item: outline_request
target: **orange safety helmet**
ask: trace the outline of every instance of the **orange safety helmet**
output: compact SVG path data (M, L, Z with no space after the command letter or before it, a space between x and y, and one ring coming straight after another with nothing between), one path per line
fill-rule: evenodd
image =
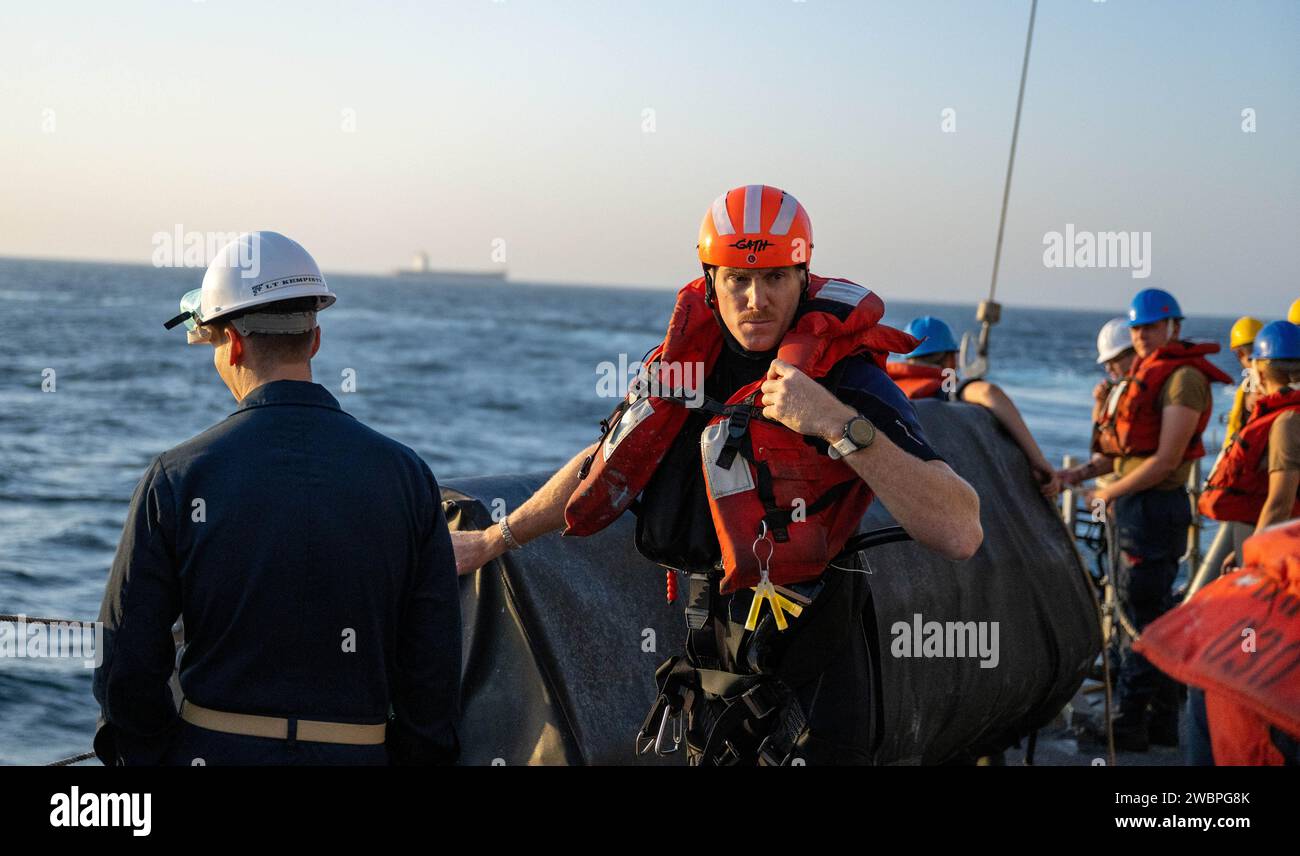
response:
M810 218L804 208L794 197L778 188L764 185L749 185L733 189L719 196L705 215L701 224L697 248L700 260L704 265L743 268L766 268L808 264L813 246Z

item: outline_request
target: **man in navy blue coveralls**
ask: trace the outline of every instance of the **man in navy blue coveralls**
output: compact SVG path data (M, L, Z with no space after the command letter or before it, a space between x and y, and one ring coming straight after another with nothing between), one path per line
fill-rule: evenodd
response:
M315 311L334 301L316 270L318 296L251 304L251 310L211 318L212 307L197 310L186 324L215 347L215 363L240 405L225 421L155 458L136 489L99 616L105 627L104 659L94 678L94 693L102 708L95 749L105 764L450 764L458 754L461 626L454 556L435 478L415 452L345 414L329 391L311 381L310 360L320 345ZM299 267L315 268L303 249L275 233L252 233L262 245L261 272L302 292L301 278L277 269L277 251ZM175 665L186 708L179 712L169 685ZM184 644L178 655L172 636L177 617L183 618ZM239 303L229 295L219 306Z

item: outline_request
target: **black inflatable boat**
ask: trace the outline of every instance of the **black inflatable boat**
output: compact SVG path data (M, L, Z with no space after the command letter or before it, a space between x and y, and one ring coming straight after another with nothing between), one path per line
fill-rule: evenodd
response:
M1073 697L1100 648L1097 609L1073 540L1051 504L1041 497L1023 455L985 409L969 405L920 400L916 407L931 443L980 494L985 541L968 562L950 562L912 542L887 544L869 549L871 601L866 609L874 671L876 763L936 763L999 751L1048 722ZM633 548L632 519L626 517L592 538L544 537L461 579L465 639L462 764L593 764L684 763L683 752L667 760L634 755L634 737L655 696L653 677L657 664L680 651L684 636L683 603L665 603L664 570L641 557ZM450 480L444 487L444 504L453 530L492 526L492 507L517 508L550 473ZM930 621L960 633L972 623L996 634L980 638L997 644L993 656L967 651L965 656L928 656L911 643L932 635ZM894 524L878 503L862 522L863 532Z

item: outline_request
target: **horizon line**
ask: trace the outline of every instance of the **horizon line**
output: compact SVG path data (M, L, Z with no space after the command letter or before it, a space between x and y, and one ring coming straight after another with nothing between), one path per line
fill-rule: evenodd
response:
M585 280L517 279L510 277L507 272L490 269L431 269L429 274L455 277L461 274L469 276L488 274L505 273L504 282L513 285L552 287L601 288L637 291L672 292L679 290L682 286L667 286L638 283L616 283ZM142 262L110 259L11 255L0 252L0 261L21 261L62 264L108 265L156 270L169 269ZM1106 313L1109 309L1077 305L1050 306L1036 303L1002 302L1002 307L1078 313ZM397 272L406 272L407 268L395 267L382 271L332 268L332 275L383 278L401 281ZM941 306L958 308L977 307L982 298L978 298L969 303L898 298L897 302L929 306ZM1187 317L1195 318L1220 319L1240 317L1232 315L1214 315L1201 312L1188 312ZM170 266L171 269L202 270L198 267ZM1117 316L1125 313L1117 311Z

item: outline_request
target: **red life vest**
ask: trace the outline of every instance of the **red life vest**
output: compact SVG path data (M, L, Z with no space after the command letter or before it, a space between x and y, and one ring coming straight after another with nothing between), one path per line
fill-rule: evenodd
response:
M1233 521L1252 524L1257 522L1267 499L1269 482L1267 469L1261 466L1268 448L1269 434L1274 421L1285 412L1300 409L1300 390L1288 388L1258 400L1249 420L1232 439L1209 478L1198 503L1200 512L1218 521ZM1300 496L1296 497L1289 517L1300 517Z
M759 582L757 551L767 557L767 545L754 545L764 530L772 547L769 568L771 582L782 584L817 578L853 534L873 497L869 488L847 464L819 452L810 441L780 424L761 419L761 379L738 389L723 406L713 402L716 411L701 438L702 463L713 521L722 551L725 575L720 589L724 594ZM631 392L605 424L602 442L580 472L581 481L565 506L566 535L588 535L603 529L621 514L643 490L688 418L683 380L693 376L701 398L704 381L724 345L721 329L706 301L703 277L680 289L665 339L651 354ZM807 297L795 322L781 341L776 356L814 378L823 378L845 357L866 352L883 368L889 352L909 352L920 342L904 332L878 323L885 308L872 291L850 282L810 275Z
M1101 433L1114 432L1113 444L1125 457L1153 455L1158 448L1162 417L1160 398L1165 383L1175 370L1184 366L1193 366L1212 382L1233 383L1231 378L1204 358L1206 354L1216 353L1221 349L1217 343L1194 344L1177 341L1166 344L1144 358L1136 360L1130 374L1121 382L1124 386L1113 416ZM1184 461L1197 459L1206 455L1201 436L1210 419L1211 409L1207 408L1200 415L1193 435L1183 456Z
M921 364L894 361L886 364L886 371L909 399L923 399L935 397L946 397L943 386L945 368Z
M1185 603L1147 625L1133 648L1172 678L1204 689L1214 756L1216 764L1281 763L1281 756L1272 740L1272 727L1300 740L1300 520L1270 528L1248 539L1242 547L1242 569L1213 581Z

